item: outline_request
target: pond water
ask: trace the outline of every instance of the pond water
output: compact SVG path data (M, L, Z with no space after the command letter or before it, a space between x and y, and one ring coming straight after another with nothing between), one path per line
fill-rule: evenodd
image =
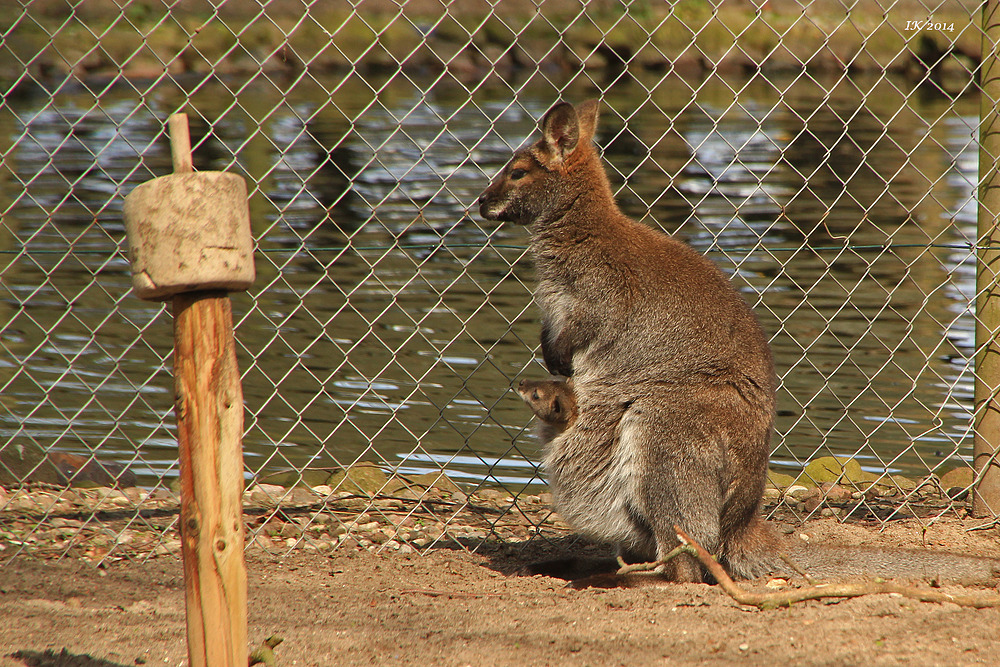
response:
M344 464L363 459L416 472L445 468L456 480L514 486L542 483L529 413L512 390L521 377L543 378L525 229L483 221L473 207L477 195L559 94L576 102L598 93L586 76L567 86L538 76L526 81L494 81L473 91L447 78L362 79L355 75L285 80L179 80L173 84L87 82L55 93L23 88L0 105L0 213L0 447L26 441L129 465L150 487L177 474L172 405L170 309L131 297L121 212L122 199L134 186L171 169L161 122L181 106L191 115L196 168L234 171L249 178L252 225L259 242L257 283L249 294L233 296L247 413L244 455L249 473ZM867 468L922 476L970 455L974 269L977 98L946 100L894 79L715 76L705 79L650 75L608 86L599 139L624 211L684 238L731 274L771 335L781 384L773 466L792 471L817 454L857 455Z

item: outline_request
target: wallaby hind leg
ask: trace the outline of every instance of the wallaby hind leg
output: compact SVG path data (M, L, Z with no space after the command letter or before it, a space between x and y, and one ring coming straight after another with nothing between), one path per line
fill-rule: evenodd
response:
M656 396L648 409L641 400L633 404L622 420L621 431L621 444L634 450L642 463L634 500L635 520L644 523L655 538L655 554L649 554L658 562L663 562L679 544L673 525L679 525L711 553L718 555L721 543L720 517L723 500L722 478L724 470L724 454L716 436L704 432L701 422L683 418L684 413L675 397L668 401ZM704 581L703 569L691 555L680 554L665 562L661 571L674 581ZM675 408L664 414L664 406Z

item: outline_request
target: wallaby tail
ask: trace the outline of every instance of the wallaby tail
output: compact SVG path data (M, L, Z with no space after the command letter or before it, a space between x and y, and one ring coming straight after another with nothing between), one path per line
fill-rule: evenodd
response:
M840 580L854 578L878 578L936 582L944 584L979 585L995 586L1000 580L1000 560L934 551L874 548L870 547L791 544L781 553L799 570L815 580ZM791 565L782 562L779 570L791 577L795 574Z

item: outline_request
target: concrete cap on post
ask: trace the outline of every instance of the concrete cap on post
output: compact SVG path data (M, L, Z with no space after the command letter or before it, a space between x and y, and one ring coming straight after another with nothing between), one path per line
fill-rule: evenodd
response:
M204 290L246 291L255 279L253 246L245 181L241 176L220 172L191 172L189 151L185 159L175 159L175 173L139 185L125 199L123 212L129 249L133 289L138 297L149 300L166 300L179 293ZM186 116L184 134L186 139Z

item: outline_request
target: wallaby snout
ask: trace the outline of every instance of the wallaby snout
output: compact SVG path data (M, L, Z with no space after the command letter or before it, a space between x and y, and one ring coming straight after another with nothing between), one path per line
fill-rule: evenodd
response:
M496 221L503 221L504 206L500 200L497 192L500 180L503 175L502 173L496 178L478 198L477 202L481 216L487 220Z
M478 198L480 213L486 220L529 224L536 215L537 208L543 197L545 185L540 182L545 180L543 171L528 153L522 151L515 154L513 158L498 174Z

